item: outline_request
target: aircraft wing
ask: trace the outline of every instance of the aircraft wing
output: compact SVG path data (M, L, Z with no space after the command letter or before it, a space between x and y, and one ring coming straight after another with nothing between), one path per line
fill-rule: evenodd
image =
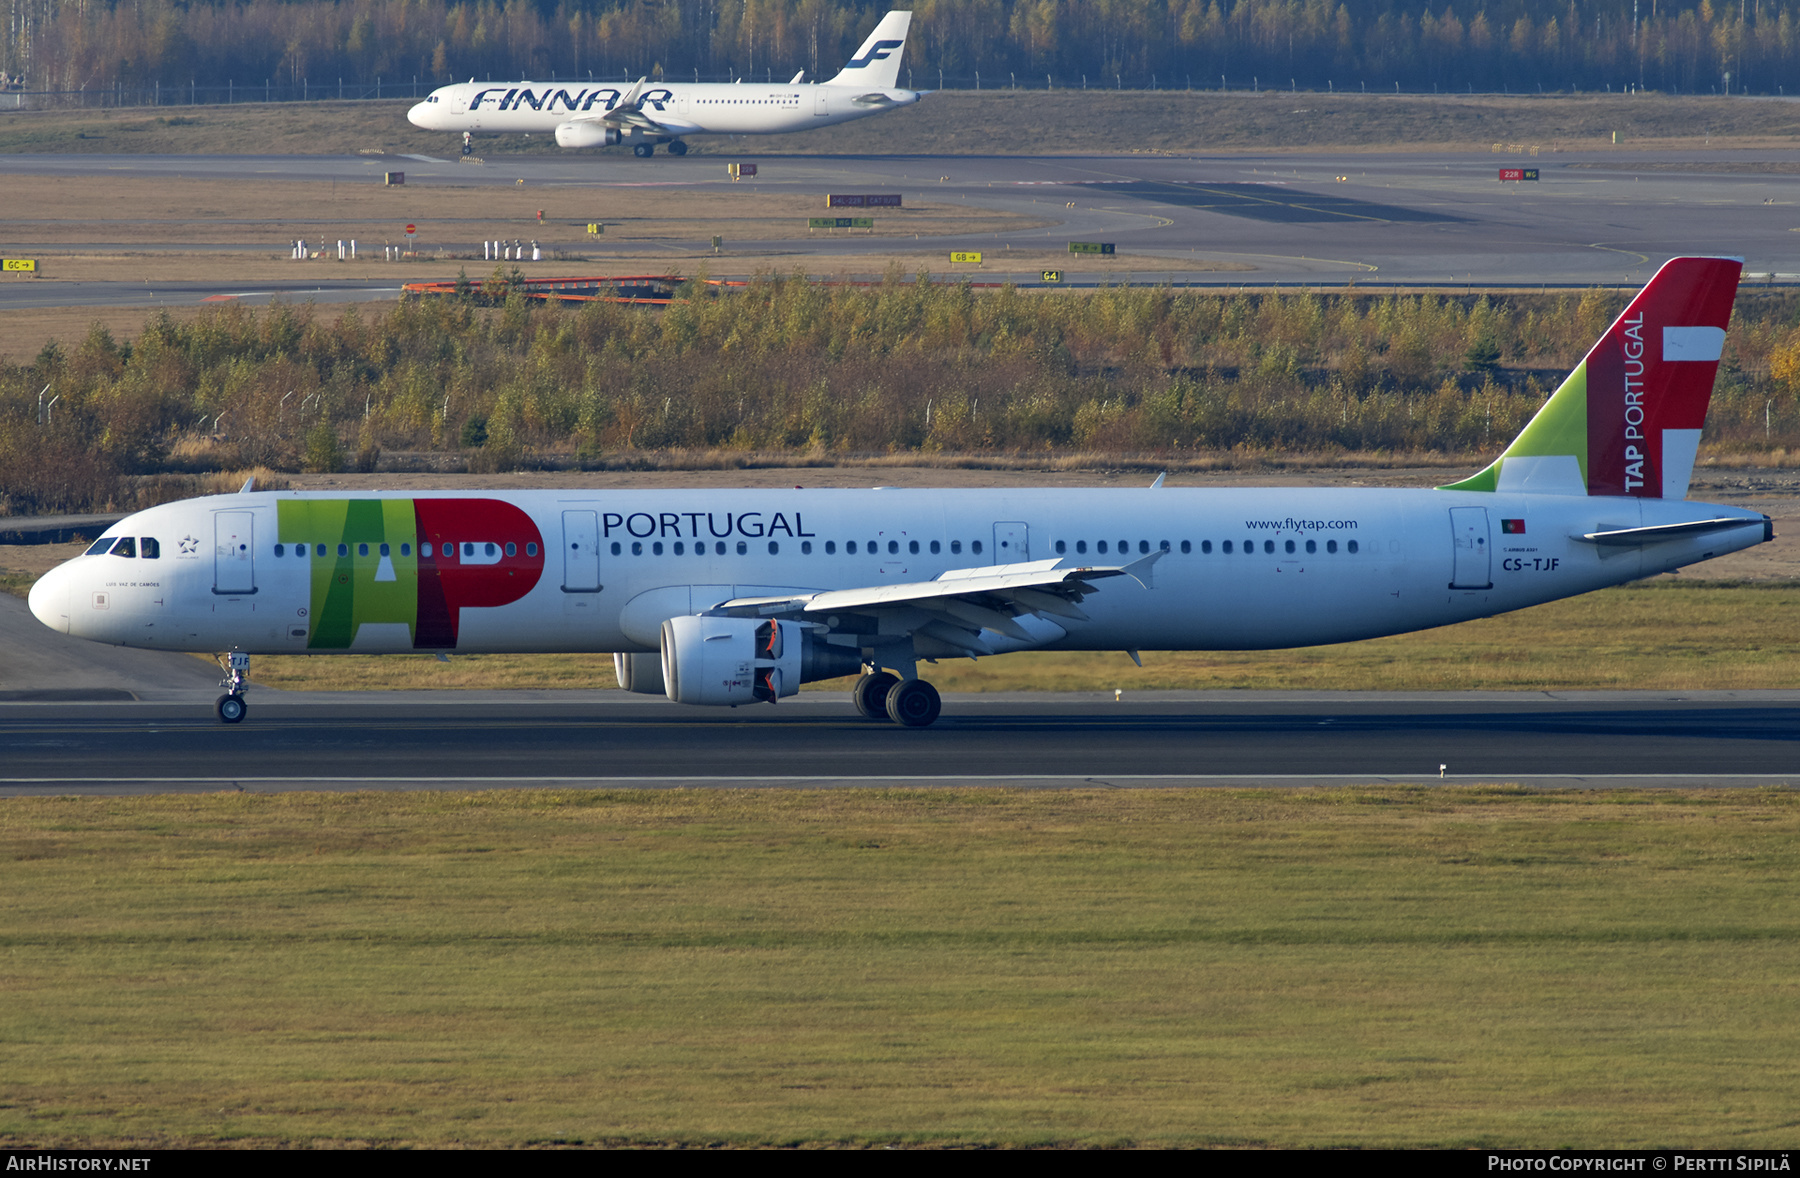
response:
M611 110L599 115L591 115L577 121L596 121L604 125L628 131L633 129L654 134L681 135L697 130L692 125L671 120L660 122L641 110L642 95L647 84L647 77L640 77L629 92Z
M1152 566L1164 554L1159 550L1126 565L1059 568L1060 559L950 570L928 581L729 600L706 612L713 615L780 618L807 622L826 630L894 639L911 635L933 639L957 651L973 655L997 653L993 640L983 637L984 630L1013 641L1001 644L1007 650L1054 640L1066 632L1049 619L1087 620L1078 603L1097 590L1094 582L1123 575L1150 587Z

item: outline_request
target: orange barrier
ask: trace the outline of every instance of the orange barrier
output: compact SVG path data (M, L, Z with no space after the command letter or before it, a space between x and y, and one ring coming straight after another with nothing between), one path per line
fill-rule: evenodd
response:
M497 283L487 280L414 282L403 284L402 294L421 296L455 296L461 291L480 296L497 288L510 294L515 291L528 298L576 301L602 301L644 305L665 306L673 301L675 290L686 280L675 275L639 275L550 278L528 278ZM884 284L883 280L828 280L815 283L822 286L876 287ZM752 284L747 280L705 279L707 285L720 288L743 288ZM997 288L1005 284L998 282L968 282L969 287ZM954 279L933 285L965 285L964 280Z
M674 275L640 275L551 278L528 278L498 283L481 279L405 283L402 288L403 294L423 296L453 296L462 291L479 296L498 288L510 294L515 291L528 298L579 301L602 301L666 306L672 300L675 289L685 280Z

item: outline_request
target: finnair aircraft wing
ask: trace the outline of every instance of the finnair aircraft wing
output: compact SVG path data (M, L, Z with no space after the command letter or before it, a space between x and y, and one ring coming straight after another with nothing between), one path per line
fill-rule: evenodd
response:
M1033 633L1017 621L1026 614L1088 620L1077 604L1097 589L1091 582L1126 575L1149 588L1152 566L1164 554L1159 550L1126 565L1059 568L1060 559L950 570L929 581L780 596L732 599L707 612L715 616L776 617L813 621L836 615L888 615L897 625L881 626L881 633L921 632L973 653L991 653L979 636L985 629L1030 645L1045 638L1043 630ZM828 628L856 629L861 627L831 623Z

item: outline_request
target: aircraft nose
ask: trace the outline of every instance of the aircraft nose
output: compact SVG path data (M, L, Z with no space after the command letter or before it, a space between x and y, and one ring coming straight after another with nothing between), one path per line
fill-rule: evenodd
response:
M412 124L424 128L428 127L427 117L430 112L429 103L421 101L410 108L407 117Z
M71 581L71 572L66 565L52 570L39 579L32 587L28 596L28 605L35 617L46 626L61 633L69 633L69 610L68 603Z

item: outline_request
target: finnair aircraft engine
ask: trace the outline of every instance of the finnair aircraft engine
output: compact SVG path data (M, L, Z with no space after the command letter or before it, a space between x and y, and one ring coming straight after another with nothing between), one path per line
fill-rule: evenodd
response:
M555 130L556 142L564 148L587 148L619 145L622 138L619 129L592 122L571 122L560 123Z
M810 682L858 674L850 698L860 715L919 728L937 720L941 703L920 665L1027 650L1247 650L1346 642L1487 617L1689 565L1773 539L1767 515L1685 499L1741 271L1740 259L1684 257L1665 264L1504 452L1479 474L1437 489L1195 488L908 490L613 490L462 493L243 492L158 506L127 518L31 588L30 608L47 627L110 645L216 653L225 671L219 718L241 722L251 656L272 653L613 652L620 687L695 705L777 704Z

